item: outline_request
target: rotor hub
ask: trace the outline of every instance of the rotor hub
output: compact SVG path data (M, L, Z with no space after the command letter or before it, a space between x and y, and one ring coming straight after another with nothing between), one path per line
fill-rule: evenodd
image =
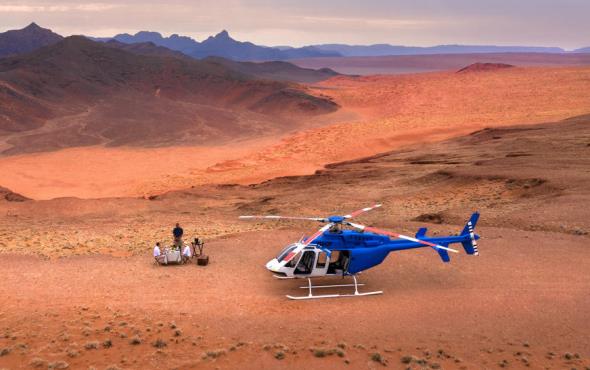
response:
M341 223L346 219L342 216L330 216L328 219L330 223Z

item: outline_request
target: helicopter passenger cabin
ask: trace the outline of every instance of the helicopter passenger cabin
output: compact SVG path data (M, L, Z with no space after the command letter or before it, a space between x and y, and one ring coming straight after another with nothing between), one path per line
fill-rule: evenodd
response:
M325 250L320 249L313 245L307 247L285 265L285 268L292 269L295 276L308 277L331 275L342 276L346 274L350 260L350 251L346 251L332 250L329 257ZM276 259L280 262L287 257L296 247L296 245L290 245L281 252Z

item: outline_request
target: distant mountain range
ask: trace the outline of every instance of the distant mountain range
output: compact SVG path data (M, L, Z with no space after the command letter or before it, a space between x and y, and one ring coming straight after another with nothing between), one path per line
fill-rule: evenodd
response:
M323 57L356 56L354 57L374 56L418 55L439 54L509 53L590 53L590 47L569 51L556 47L506 46L471 45L443 45L427 47L416 47L384 44L366 45L322 44L299 47L282 46L270 47L235 40L225 30L200 42L190 37L176 34L166 37L157 32L141 31L133 35L125 33L116 35L112 37L87 37L93 40L104 42L115 41L126 44L139 44L150 43L173 50L194 58L221 57L238 61L275 61ZM64 38L50 30L33 23L23 29L0 33L0 57L18 54L31 51L43 46L51 45Z
M284 50L276 48L256 45L250 42L240 42L230 37L228 32L224 30L223 31L200 42L186 36L180 36L176 34L164 38L160 33L156 32L141 31L134 35L126 34L119 34L111 38L91 38L97 41L105 41L114 40L125 43L130 43L151 42L157 45L166 47L170 49L179 51L194 58L204 58L210 56L214 56L243 61L257 61L280 60L314 57L318 57L341 56L337 52L322 50L311 46L298 48L291 48Z
M385 56L408 55L449 54L500 53L566 53L569 52L559 47L473 45L442 45L427 47L417 47L385 44L363 45L329 44L320 44L301 47L281 46L269 47L256 45L250 42L241 42L231 38L226 30L208 38L201 43L189 37L175 34L165 38L159 32L140 31L134 35L126 34L119 34L111 38L92 38L98 41L116 40L125 43L152 42L197 58L201 58L209 56L218 56L234 60L257 61L300 59L318 57L359 56ZM590 47L570 51L575 53L590 52Z
M475 45L443 45L428 47L417 47L401 46L385 44L378 44L366 46L359 45L355 46L343 44L322 44L320 45L313 45L314 48L325 51L338 53L342 56L381 56L404 55L448 54L496 53L504 53L509 52L528 53L532 52L537 53L562 53L567 52L563 49L558 47L540 47L518 46L497 46Z
M211 51L212 54L235 55L254 55L260 50L277 54L277 50L271 48L259 47L250 43L242 43L232 40L226 32L211 38L200 44L190 38L176 35L164 39L159 33L149 32L140 32L134 36L126 35L120 35L112 39L94 39L109 47L125 50L135 54L192 60L196 58L189 55L189 50L195 51L195 43L204 46L199 50L200 58L208 56L205 47L215 51L214 44L224 53ZM294 82L317 82L339 74L327 68L317 70L299 67L290 63L277 61L260 63L242 62L229 60L222 57L215 56L208 62L222 65L226 68L255 77L263 79ZM50 30L32 24L20 30L8 31L0 34L0 57L18 55L33 51L39 48L55 44L64 38ZM292 55L318 55L302 52L291 52ZM227 44L231 46L225 47L220 45Z

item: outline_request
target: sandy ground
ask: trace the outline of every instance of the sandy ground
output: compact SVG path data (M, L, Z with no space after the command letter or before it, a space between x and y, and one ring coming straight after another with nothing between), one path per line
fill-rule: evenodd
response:
M5 186L19 189L18 191L34 199L49 199L67 196L73 196L81 198L98 198L122 196L137 196L142 195L139 189L149 184L155 184L150 188L154 192L162 192L170 189L166 187L157 188L157 184L172 182L177 178L203 171L221 161L225 161L228 155L240 157L250 155L274 142L276 138L256 139L221 146L197 147L137 148L107 148L98 146L66 149L54 152L29 154L0 158L0 167L2 172L9 175L4 182Z
M558 121L588 112L590 68L524 69L474 74L435 74L332 79L314 88L345 106L339 121L279 138L275 137L217 148L161 148L157 149L89 148L0 158L1 185L40 199L69 195L120 197L93 199L63 198L20 202L18 197L0 198L0 282L0 369L51 368L89 369L300 368L521 369L590 369L590 256L588 252L590 225L590 115ZM308 302L290 302L283 295L301 293L299 281L276 281L262 266L286 244L314 230L317 225L270 222L237 222L239 214L297 214L315 216L346 213L377 201L383 202L383 209L365 215L357 221L410 234L426 224L433 235L458 233L471 211L480 210L481 256L453 255L451 264L443 264L436 253L427 249L393 254L381 265L359 276L367 290L385 290L381 296ZM204 237L211 265L154 266L150 251L155 241L169 243L170 227L180 221L188 236ZM280 174L289 176L257 182Z
M0 201L0 246L5 263L0 272L0 368L58 368L66 363L70 368L171 369L212 368L395 368L494 369L498 368L581 369L590 367L589 315L590 293L589 219L587 205L590 198L589 173L590 124L588 116L562 122L491 129L443 142L419 146L334 165L311 176L281 178L251 186L202 186L148 198L85 199L15 202ZM290 213L312 215L343 213L377 200L386 206L357 220L408 234L426 224L433 235L458 233L472 209L480 210L480 256L454 255L450 264L443 264L436 253L428 249L397 253L359 277L367 290L385 290L381 296L308 302L288 301L284 294L301 294L300 281L276 281L262 266L286 244L313 230L316 225L271 222L239 223L236 216L245 213ZM154 240L169 241L170 226L179 220L189 236L205 236L210 266L156 267L149 254Z
M366 289L384 289L384 295L366 298L299 302L288 301L283 294L301 294L299 281L275 281L262 266L281 246L299 236L293 232L248 233L209 243L206 251L214 257L210 266L155 267L148 255L124 259L99 256L47 261L16 256L4 256L5 266L0 273L0 296L8 297L0 310L0 350L10 350L0 360L0 366L11 368L31 368L30 364L67 362L71 368L84 369L91 366L101 369L111 365L126 369L155 368L235 368L240 362L244 368L302 368L381 368L377 354L388 367L401 368L403 356L414 356L408 367L417 368L440 365L443 369L471 369L498 368L504 360L508 368L557 369L590 367L590 344L587 334L590 329L587 308L590 303L590 261L586 249L588 239L574 236L480 228L482 254L476 258L464 255L453 258L452 264L442 264L435 253L429 250L391 255L385 263L361 276ZM167 344L161 350L154 346L158 338ZM442 233L456 228L434 227ZM320 350L336 353L320 357ZM107 348L103 345L108 339L112 346ZM140 344L131 344L137 337Z
M186 188L194 185L226 183L255 183L279 176L309 174L329 163L362 157L417 143L432 142L467 133L489 126L543 122L562 119L587 113L590 106L590 67L568 67L564 68L517 68L493 72L460 74L452 73L433 73L398 76L374 76L358 78L335 78L315 86L315 93L328 95L343 107L340 112L312 121L312 128L293 133L228 144L216 147L172 147L153 149L89 147L47 153L13 156L0 158L1 185L36 199L70 196L86 198L110 196L140 196L160 193L165 190Z

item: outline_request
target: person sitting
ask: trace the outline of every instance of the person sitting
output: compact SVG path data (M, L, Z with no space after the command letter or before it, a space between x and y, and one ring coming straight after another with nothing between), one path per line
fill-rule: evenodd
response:
M160 264L162 263L166 263L166 257L164 253L163 255L160 248L160 244L161 243L157 242L153 250L153 255L156 263Z
M183 263L185 263L189 261L192 256L192 254L191 249L189 245L185 245L182 255Z
M173 233L174 241L174 246L178 248L179 252L181 250L182 246L182 242L183 230L180 226L179 223L176 223L175 227L172 232Z

